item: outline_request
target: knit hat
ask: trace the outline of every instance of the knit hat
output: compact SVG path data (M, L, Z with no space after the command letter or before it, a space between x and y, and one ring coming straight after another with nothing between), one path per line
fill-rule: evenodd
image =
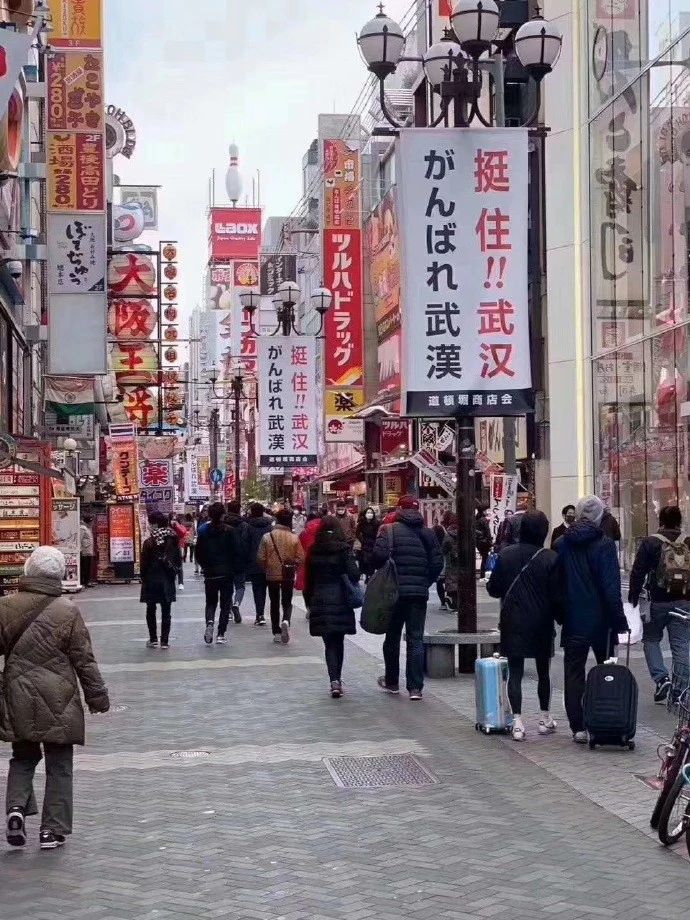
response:
M40 546L34 550L26 561L24 567L24 575L28 577L47 578L59 580L63 579L66 567L64 554L59 550L50 546Z
M418 500L414 496L410 495L405 495L399 499L398 504L398 508L405 510L419 510L420 505Z
M596 496L589 496L580 500L576 509L577 518L586 520L592 523L596 526L600 525L605 513L605 507L603 502Z

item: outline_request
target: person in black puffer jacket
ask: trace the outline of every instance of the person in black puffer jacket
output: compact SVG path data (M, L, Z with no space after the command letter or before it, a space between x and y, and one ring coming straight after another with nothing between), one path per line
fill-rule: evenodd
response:
M391 556L396 564L398 574L399 600L393 612L383 647L386 674L378 679L378 684L385 692L399 693L399 661L402 630L405 626L407 646L407 664L406 668L407 688L411 700L421 700L424 677L424 650L423 639L429 588L440 576L443 566L443 557L435 535L431 529L426 527L419 511L419 502L412 496L404 496L399 502L394 523L381 527L374 547L373 560L376 569L381 568ZM393 544L391 553L389 533Z
M332 697L339 699L342 695L342 671L344 655L344 636L356 634L355 612L347 601L343 580L344 575L355 585L359 582L359 570L353 552L336 517L327 516L323 520L305 564L305 579L304 598L310 613L310 635L323 638Z
M244 598L247 573L247 564L249 552L250 537L249 526L241 515L241 504L237 500L227 503L227 512L224 520L226 525L232 530L236 540L236 553L234 583L234 594L232 604L232 611L235 623L239 625L242 621L240 609Z
M226 633L231 612L236 565L240 555L237 538L233 530L224 523L225 509L223 503L218 502L211 505L209 512L210 521L199 528L196 553L196 557L203 571L205 582L205 627L204 640L209 646L213 642L216 608L220 606L217 637L217 644L226 644Z
M519 543L506 547L499 555L487 586L489 595L502 600L500 619L501 650L509 662L508 695L514 715L513 738L518 741L525 740L525 729L522 717L522 685L525 658L534 658L536 662L541 717L538 728L539 734L546 735L555 731L557 726L550 714L551 685L550 680L550 662L554 652L554 622L559 616L559 587L556 572L558 557L554 551L543 549L550 522L542 512L532 511L523 514L520 530Z
M265 608L267 593L267 580L263 569L258 561L258 552L264 535L270 532L273 526L273 519L265 514L264 506L257 502L250 505L248 521L248 542L247 551L246 574L251 581L256 613L255 626L265 626Z
M360 542L359 559L360 570L367 582L374 572L373 557L373 552L377 536L381 523L372 507L368 507L360 516L354 537Z

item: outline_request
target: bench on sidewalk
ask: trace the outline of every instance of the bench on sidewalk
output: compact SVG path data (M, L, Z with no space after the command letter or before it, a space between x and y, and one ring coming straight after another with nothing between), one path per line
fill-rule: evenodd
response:
M489 657L499 650L500 636L498 629L475 633L460 633L456 631L448 630L433 634L424 635L425 657L425 672L428 677L439 679L455 677L456 671L456 648L475 646L477 657ZM460 670L464 669L460 661Z

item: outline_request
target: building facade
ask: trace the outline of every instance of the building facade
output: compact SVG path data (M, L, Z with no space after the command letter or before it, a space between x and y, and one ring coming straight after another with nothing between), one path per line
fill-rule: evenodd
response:
M623 563L629 567L640 539L655 528L660 507L677 503L690 517L690 364L688 354L688 283L690 72L686 63L690 52L690 2L634 0L613 4L597 0L569 3L547 1L544 15L558 21L564 32L564 58L546 86L546 123L552 127L546 158L550 401L553 515L584 491L597 491L621 521Z

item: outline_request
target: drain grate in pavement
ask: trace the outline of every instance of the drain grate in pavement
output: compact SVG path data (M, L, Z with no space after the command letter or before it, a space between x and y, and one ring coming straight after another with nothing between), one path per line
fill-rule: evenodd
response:
M436 784L438 779L419 762L413 754L399 754L376 757L345 757L324 759L324 763L336 785L342 788L364 789L388 787L425 786Z
M200 759L210 756L210 752L206 751L175 751L170 756L175 759Z

